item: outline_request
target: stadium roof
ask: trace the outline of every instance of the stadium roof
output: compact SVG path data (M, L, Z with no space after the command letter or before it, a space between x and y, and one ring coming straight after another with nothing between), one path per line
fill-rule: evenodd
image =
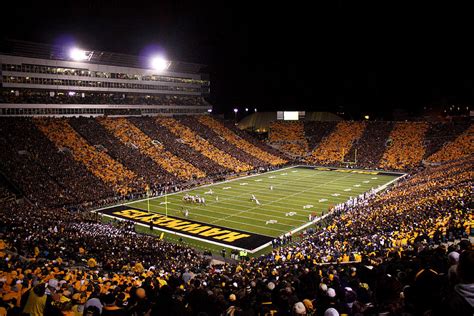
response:
M58 60L70 60L69 53L69 47L24 41L14 40L6 40L0 42L0 52L1 54L25 57ZM90 54L87 63L101 64L126 67L149 69L149 61L146 57L94 50L88 51ZM175 72L190 73L200 73L207 65L176 61L172 61L167 71Z

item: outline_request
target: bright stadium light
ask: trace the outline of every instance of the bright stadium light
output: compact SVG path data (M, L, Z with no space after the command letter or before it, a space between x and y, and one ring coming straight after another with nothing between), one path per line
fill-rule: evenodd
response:
M89 57L86 51L82 50L78 48L72 48L69 52L69 56L72 60L79 61L87 60Z
M238 111L238 109L236 108L234 108L234 113L237 113Z
M162 71L167 70L171 63L161 56L157 56L151 59L151 67L156 70L158 71Z
M248 108L245 108L245 111L248 112Z
M254 112L257 112L257 108L254 108Z
M212 109L208 109L207 111L208 113L212 113Z

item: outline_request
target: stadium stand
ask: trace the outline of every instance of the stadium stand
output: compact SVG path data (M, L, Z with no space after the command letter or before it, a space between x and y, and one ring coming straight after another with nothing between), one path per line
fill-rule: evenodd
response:
M468 129L454 140L444 145L440 150L429 157L427 161L434 162L438 162L447 161L457 159L466 156L474 154L474 125L471 124Z
M194 133L191 129L172 118L162 118L160 117L156 119L159 125L166 127L169 130L180 140L187 144L195 150L220 165L228 168L236 172L241 172L251 170L252 166L244 163L238 160L229 154L226 153L215 147L206 140Z
M176 118L179 122L196 132L198 135L206 140L216 147L225 152L230 154L237 159L247 164L253 165L255 167L265 167L269 165L269 164L249 154L241 149L235 145L229 142L223 137L218 134L213 130L207 126L199 122L199 120L194 117L190 116L181 116Z
M328 164L342 162L344 157L349 151L353 143L354 142L361 137L366 125L364 122L351 122L343 121L338 123L333 132L319 143L319 145L312 151L310 156L307 158L307 162L321 164Z
M138 178L144 181L144 185L148 185L153 189L159 189L163 186L172 184L178 182L177 178L163 168L147 155L141 154L139 150L130 144L124 144L95 119L79 117L81 118L72 118L68 120L69 124L84 138L92 145L97 148L103 148L104 151L136 174Z
M255 157L272 165L280 165L286 163L287 161L275 155L263 150L255 145L254 143L250 143L247 139L242 138L242 135L237 135L234 130L230 130L230 129L214 119L208 116L200 116L198 119L200 123L204 124L215 131L229 142L240 148L249 154Z
M136 179L136 175L131 171L127 169L120 163L113 159L107 154L98 150L92 146L73 129L65 120L61 119L35 118L34 123L56 146L60 150L65 148L69 150L76 161L83 163L90 172L113 187L115 191L122 195L132 192L133 188L138 189L140 184L135 183Z
M425 152L425 158L429 157L442 148L446 144L454 140L469 128L469 122L431 122L428 130L425 135L425 141L424 141L426 149Z
M428 124L424 122L397 122L389 136L389 143L380 163L380 169L401 170L418 167L421 162L425 153L425 148L423 142L425 133L428 129Z
M268 145L260 139L255 137L247 132L239 128L233 123L229 121L221 121L220 123L233 133L247 142L258 148L264 152L267 152L276 157L280 157L283 160L285 160L284 155L278 150Z
M336 126L338 122L331 121L325 122L309 121L304 123L305 134L308 144L308 148L312 151L321 141L323 139L329 135L333 131Z
M152 118L135 117L130 119L134 124L150 137L162 143L168 151L192 164L199 169L204 171L208 175L222 175L229 171L229 169L223 167L217 164L217 163L198 152L182 141L178 141L180 137L177 137L167 129L162 127Z
M269 134L268 140L271 145L276 146L282 151L288 154L298 157L303 157L307 154L308 150L308 145L305 137L304 128L304 122L294 122L276 121L271 124Z
M346 155L344 161L356 161L355 166L365 168L376 168L378 165L386 149L386 144L391 131L393 128L393 122L368 122L362 135L353 145Z
M204 315L241 314L264 315L268 313L286 315L399 315L403 314L470 315L472 310L469 300L473 283L474 255L471 243L465 238L470 225L470 212L465 206L469 203L472 186L472 156L433 167L429 167L390 189L368 199L365 203L353 208L332 213L324 222L306 231L296 243L282 246L267 255L231 264L210 266L208 258L186 246L173 244L148 236L135 233L129 223L100 223L94 214L47 209L1 200L0 214L2 225L0 246L2 289L2 312L6 313L69 314L80 311L91 314L159 315Z
M0 167L6 178L13 182L23 194L33 202L42 205L52 206L78 204L88 201L95 201L113 195L113 191L103 182L88 171L84 165L74 159L71 152L67 150L59 150L44 134L40 132L32 121L26 118L2 118L0 125L2 148L0 152Z
M117 118L113 119L107 118L101 118L97 121L116 137L126 144L130 144L137 147L141 153L148 156L170 173L183 180L189 180L195 178L193 177L199 178L207 176L204 172L198 169L191 164L167 151L161 143L152 142L154 141L125 118Z

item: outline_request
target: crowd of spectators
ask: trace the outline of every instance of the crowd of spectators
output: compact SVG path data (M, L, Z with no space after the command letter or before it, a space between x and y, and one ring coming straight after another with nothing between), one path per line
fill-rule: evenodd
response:
M209 176L218 176L230 171L229 169L222 167L212 160L204 156L183 142L179 141L179 137L172 133L167 129L162 127L156 122L154 118L141 118L128 118L131 122L151 138L158 140L162 143L165 148L176 156L181 158L193 164L194 166L203 171Z
M52 94L48 91L42 90L19 90L18 96L13 90L13 94L10 90L2 90L0 94L0 103L7 103L20 104L24 103L31 104L115 104L138 105L179 105L202 106L206 106L210 105L200 96L161 95L152 94L148 95L141 94L119 93L84 92L62 91L57 91Z
M235 133L223 124L209 116L200 116L198 119L200 123L201 123L214 130L227 141L242 149L242 150L255 157L272 165L280 165L284 164L288 161L267 151L261 149Z
M230 153L236 158L244 163L252 165L256 167L264 167L269 164L255 157L244 151L235 145L229 142L215 131L207 126L199 122L199 120L192 116L180 116L175 118L182 124L190 128L204 138L214 146L225 152Z
M0 159L0 168L5 177L15 184L18 190L29 199L41 205L51 206L76 204L86 201L92 196L96 199L102 199L114 194L110 188L88 171L84 165L74 160L70 151L61 151L39 131L29 119L21 118L16 119L2 118L0 124L0 140L1 144Z
M271 145L275 146L284 152L290 155L298 157L303 157L307 155L308 149L308 144L305 137L304 122L298 122L275 121L271 124L270 128L268 140Z
M65 149L69 151L74 159L82 164L94 175L113 188L118 194L125 195L132 192L134 187L137 188L140 184L135 174L123 165L112 158L106 153L97 149L96 147L92 146L71 127L65 119L35 118L34 122L38 128L48 137L50 141L54 143L58 149Z
M424 140L425 146L426 147L425 154L425 158L430 156L441 149L444 145L455 140L456 138L469 129L470 123L468 122L431 122L429 128L426 132Z
M180 140L191 147L196 151L220 165L236 172L241 172L251 170L252 166L238 160L229 153L227 153L217 148L203 138L198 135L188 127L180 123L176 120L172 118L158 117L155 119L159 125L166 128Z
M98 122L105 127L108 131L125 144L129 144L136 147L143 155L147 155L163 168L176 177L182 180L189 180L195 178L201 178L206 176L205 172L200 170L190 163L183 159L174 155L165 148L162 143L155 141L125 118L99 118Z
M464 132L451 142L445 143L441 149L429 157L428 156L428 161L433 162L440 162L447 161L470 155L474 152L474 125L471 124Z
M218 122L238 137L244 140L248 143L261 150L269 153L277 157L281 157L285 160L282 154L282 152L267 144L254 136L255 134L251 134L247 131L238 128L234 121L227 120Z
M106 130L104 126L99 123L97 119L80 117L81 118L72 118L68 120L69 124L90 144L99 149L104 151L136 174L139 180L143 181L142 185L148 185L152 189L159 189L164 186L170 186L178 182L177 178L163 168L147 155L142 155L137 148L129 144L125 144Z
M392 170L403 170L417 167L421 162L425 154L424 137L425 134L428 129L428 123L422 122L397 122L394 127L389 137L387 149L384 154L380 162L380 168Z
M340 121L337 125L331 134L330 134L320 142L307 159L308 162L322 164L332 164L336 162L342 162L347 153L349 152L354 142L360 138L366 126L366 123L354 121Z
M0 312L9 315L29 314L36 315L328 315L473 315L472 296L474 292L474 253L467 237L472 206L472 156L460 160L425 169L390 189L368 199L354 207L332 213L322 222L309 229L292 243L274 249L271 253L245 261L222 265L211 265L207 257L183 245L171 244L157 238L135 233L131 224L100 223L95 214L40 208L8 201L0 205L0 267L1 297Z
M338 122L334 121L308 121L304 123L305 134L308 144L309 150L313 150L321 141L323 139L329 135L336 127Z

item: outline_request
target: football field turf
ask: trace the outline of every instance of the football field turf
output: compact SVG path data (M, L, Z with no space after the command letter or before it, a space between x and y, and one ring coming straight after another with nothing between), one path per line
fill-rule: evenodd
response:
M344 202L373 188L377 189L397 179L401 174L315 167L291 167L278 170L200 187L190 190L134 202L98 211L107 216L133 220L143 226L149 226L152 221L154 228L169 233L194 239L205 243L239 249L245 249L251 252L261 249L275 237L280 236L291 231L295 232L310 225L307 215L314 214L320 216L322 212L327 213L329 207ZM203 196L206 201L205 205L201 204L182 202L185 194ZM259 201L260 205L251 200L252 194ZM185 216L183 210L188 210L188 217Z

